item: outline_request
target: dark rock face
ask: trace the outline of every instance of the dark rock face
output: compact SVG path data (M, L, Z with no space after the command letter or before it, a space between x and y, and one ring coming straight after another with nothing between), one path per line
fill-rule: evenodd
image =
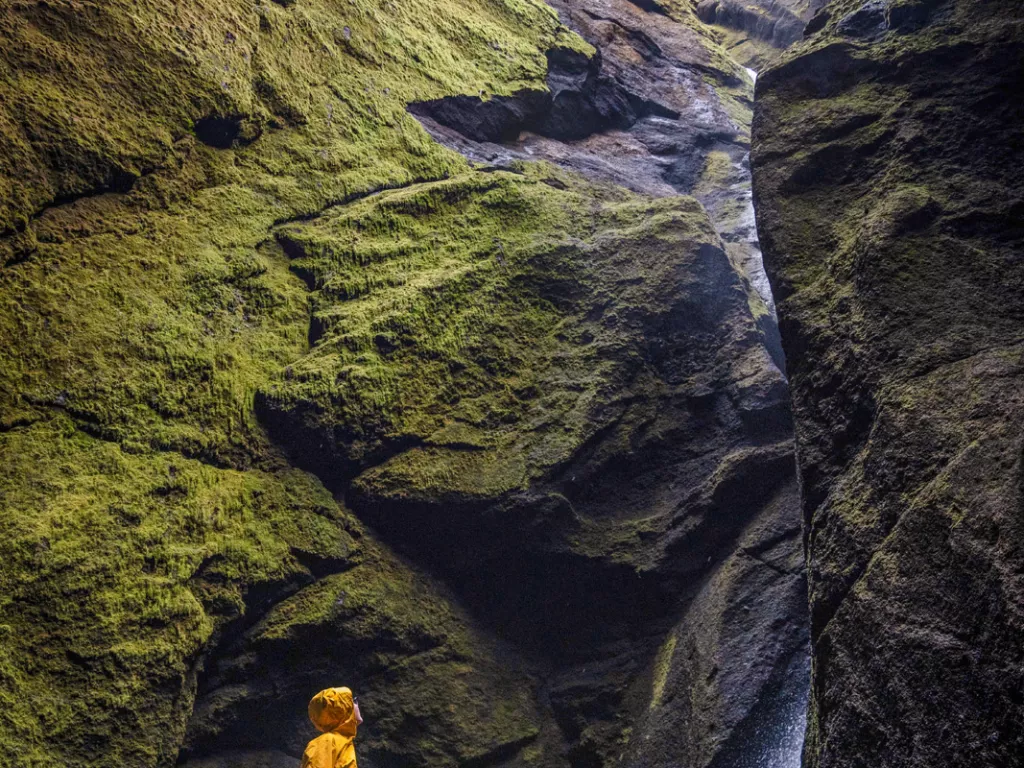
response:
M745 32L778 48L785 48L801 38L806 21L796 15L785 3L775 0L759 3L743 3L736 0L701 0L697 7L697 14L707 24L718 24Z
M623 761L630 766L672 765L750 768L761 766L797 767L804 736L809 664L807 649L806 592L799 522L787 510L800 504L796 484L787 484L744 529L731 556L717 566L680 621L668 634L655 661L653 697L641 721L640 735Z
M845 37L858 38L870 38L883 34L888 28L888 3L883 0L870 0L841 18L836 27L836 31Z
M1024 753L1024 644L1024 474L1020 425L1024 411L1024 227L1020 95L1024 86L1024 18L1019 2L833 2L818 16L812 37L759 79L754 132L754 180L762 244L776 294L793 395L808 534L814 670L807 760L815 768L846 766L1015 765Z
M679 117L676 113L654 102L649 102L628 91L613 78L601 74L601 54L589 57L578 51L566 49L553 49L547 53L548 62L547 91L525 90L511 96L496 96L486 101L465 95L409 104L409 111L477 142L513 142L526 130L547 137L562 140L582 139L595 133L615 128L626 129L647 114L658 114L665 117Z

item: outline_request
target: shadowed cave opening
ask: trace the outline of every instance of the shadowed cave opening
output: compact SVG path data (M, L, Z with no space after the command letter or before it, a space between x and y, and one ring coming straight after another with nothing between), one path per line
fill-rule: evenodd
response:
M215 115L211 115L196 121L195 126L195 134L200 141L209 146L220 149L227 149L232 147L241 133L241 119L237 117L230 117Z

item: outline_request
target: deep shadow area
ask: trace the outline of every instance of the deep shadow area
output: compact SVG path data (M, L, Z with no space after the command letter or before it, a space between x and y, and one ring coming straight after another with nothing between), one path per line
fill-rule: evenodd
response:
M572 49L557 48L547 51L548 70L547 81L549 91L523 90L509 96L496 96L486 99L464 95L408 104L409 112L421 118L428 118L474 141L506 143L514 142L524 130L559 140L576 140L610 129L628 129L644 116L653 115L673 119L679 116L677 112L632 93L614 78L602 73L600 49L592 58Z

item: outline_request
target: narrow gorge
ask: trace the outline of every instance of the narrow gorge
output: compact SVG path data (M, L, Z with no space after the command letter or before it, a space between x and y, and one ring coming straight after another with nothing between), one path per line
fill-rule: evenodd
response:
M1024 765L1024 444L1013 420L1024 405L1021 131L1024 114L1024 8L1010 0L198 0L13 0L0 9L0 458L0 767L297 768L313 729L305 705L320 688L343 684L358 692L364 717L355 746L362 768L824 768Z

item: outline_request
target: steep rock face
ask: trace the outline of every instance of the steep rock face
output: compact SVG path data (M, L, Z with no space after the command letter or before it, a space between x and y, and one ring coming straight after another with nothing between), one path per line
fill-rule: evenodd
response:
M833 2L816 18L810 38L759 79L754 152L755 189L762 242L778 300L781 327L793 392L809 542L814 678L807 760L811 766L1013 765L1022 753L1024 649L1024 494L1020 424L1024 403L1022 221L1020 102L1024 68L1024 21L1019 3L932 2Z
M303 704L322 685L346 682L362 691L368 721L359 738L364 765L609 765L657 741L657 765L742 765L736 745L772 724L778 696L804 655L798 525L786 385L768 350L766 306L737 262L733 230L715 208L748 194L741 184L749 86L685 4L596 7L593 27L615 43L601 54L540 3L518 1L149 3L15 2L0 10L3 192L0 250L0 455L7 470L0 482L0 760L19 765L274 766L293 764L310 732ZM453 98L484 107L483 129L517 119L541 115L552 146L569 147L572 108L596 103L595 138L664 117L697 199L639 192L518 157L483 168L433 141L407 110ZM678 78L662 106L650 71L629 62L647 29L672 55L650 65ZM712 116L688 134L683 117L709 103ZM691 716L689 691L700 689L702 718Z
M800 504L796 484L789 484L747 524L730 556L716 566L678 624L666 636L655 660L651 698L638 726L640 735L623 761L630 766L668 765L744 767L766 765L788 768L798 766L804 737L809 659L806 650L806 591L799 523L788 510Z
M684 616L689 602L759 514L771 529L750 534L752 548L777 546L789 560L800 550L784 379L771 362L750 308L752 297L698 203L690 198L647 199L610 187L590 188L543 166L512 174L494 170L380 195L277 230L278 241L313 287L315 346L258 396L257 406L278 442L292 447L292 459L347 494L348 504L389 542L451 583L473 613L531 659L574 764L604 764L631 750L628 730L650 699L647 665L672 624L703 636ZM725 601L754 600L759 588L778 590L786 599L763 606L775 632L747 633L709 608L710 616L726 625L736 647L708 639L701 658L736 673L757 658L765 674L748 673L738 702L712 684L709 698L723 698L703 755L672 743L659 759L704 766L775 682L769 675L804 654L802 573L791 561L781 571L756 561L757 578ZM507 219L508 210L520 212L514 227ZM662 665L686 663L671 654Z
M719 25L743 32L759 40L763 40L775 48L787 48L802 38L808 21L821 6L825 4L825 0L761 0L751 3L741 3L734 0L701 0L697 5L697 14L706 24Z
M663 4L655 11L630 0L565 0L555 3L564 22L596 48L595 56L557 49L548 53L547 93L527 89L507 98L482 99L459 95L409 106L435 138L476 162L506 168L525 160L545 159L588 176L657 197L691 193L705 206L731 257L756 290L767 312L757 311L778 365L782 364L773 320L774 306L758 247L751 196L748 157L752 82L749 75L724 51L717 33L699 20L688 3Z
M744 32L754 38L764 41L777 48L785 48L800 39L805 25L798 13L806 8L808 4L802 4L804 8L794 9L787 7L787 3L774 1L750 4L737 2L733 0L701 0L697 7L698 16L708 24L718 24Z
M744 65L759 70L769 65L777 59L780 52L802 38L805 27L815 14L826 4L827 0L756 0L745 2L737 0L699 0L696 6L696 14L704 22L720 31L723 43L732 57Z

